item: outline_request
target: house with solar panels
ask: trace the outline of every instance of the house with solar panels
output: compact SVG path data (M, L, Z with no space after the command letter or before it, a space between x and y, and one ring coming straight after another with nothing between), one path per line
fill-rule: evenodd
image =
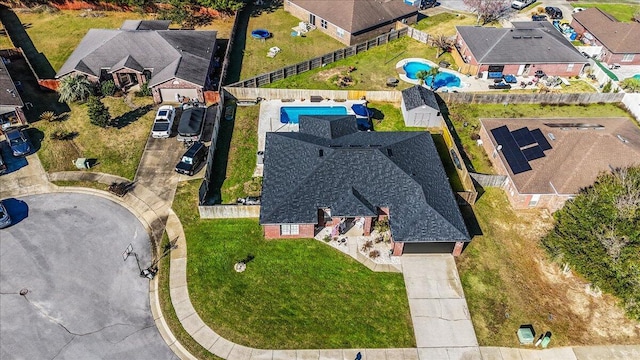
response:
M622 167L627 167L640 164L640 128L627 118L579 118L541 119L480 119L481 125L480 135L485 149L497 173L508 176L504 186L513 208L543 207L553 211L562 207L567 200L573 198L581 189L592 185L600 172Z
M389 220L394 256L406 253L451 253L458 256L471 239L431 135L427 132L381 132L359 131L355 115L332 115L314 116L302 115L299 119L299 132L267 132L264 155L264 171L260 215L260 223L263 227L265 238L311 238L327 227L337 231L341 224L354 222L360 224L364 236L369 236L374 223L383 219Z

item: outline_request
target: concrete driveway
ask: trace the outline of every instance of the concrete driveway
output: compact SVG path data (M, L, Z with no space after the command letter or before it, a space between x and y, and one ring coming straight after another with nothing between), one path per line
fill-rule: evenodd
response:
M418 351L421 359L481 359L477 340L460 281L454 259L450 254L405 254L401 258L403 272Z
M55 193L8 200L8 211L18 222L0 233L0 359L176 359L174 355L161 337L154 323L149 306L149 281L139 276L138 266L133 256L124 262L121 254L130 242L139 257L142 267L148 267L150 260L148 236L138 219L121 206L103 198L80 194Z

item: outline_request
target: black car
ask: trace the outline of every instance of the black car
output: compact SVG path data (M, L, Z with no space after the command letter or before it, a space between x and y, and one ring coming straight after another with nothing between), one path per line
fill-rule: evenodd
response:
M4 174L7 170L7 166L2 157L2 155L0 152L0 174Z
M545 7L545 11L548 16L552 19L562 19L563 17L563 15L562 10L556 7L552 7L548 6L550 7Z
M531 21L545 21L547 20L547 16L545 15L532 15L531 19L533 20Z
M24 156L28 155L31 151L31 146L29 141L24 132L18 129L11 129L7 130L5 134L8 141L14 157Z
M194 175L203 163L206 158L207 152L207 148L202 142L196 142L189 147L182 157L180 162L176 166L175 171L179 173L188 175L190 176Z

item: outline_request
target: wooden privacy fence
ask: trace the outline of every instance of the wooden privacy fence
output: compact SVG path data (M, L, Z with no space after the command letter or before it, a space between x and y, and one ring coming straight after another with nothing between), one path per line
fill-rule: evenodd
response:
M260 213L260 205L215 205L211 206L199 206L200 218L207 219L236 218L258 218Z
M493 175L476 173L470 172L470 177L483 187L504 187L507 177L508 176L502 175Z
M463 187L465 191L470 192L475 192L475 187L467 169L462 160L463 159L460 155L460 152L454 139L444 120L441 120L441 126L440 131L441 131L446 145L447 145L449 156L451 157L461 182ZM451 152L454 152L457 157L457 161L452 157L455 155ZM460 166L455 166L457 163ZM469 202L472 204L474 202Z
M420 42L426 44L429 42L430 36L428 33L418 30L412 27L409 27L408 30L407 36L411 37L411 38Z
M370 49L387 43L391 41L407 35L408 29L403 27L402 29L392 31L365 42L337 50L330 53L267 73L256 76L255 77L227 85L229 87L247 87L254 88L270 84L270 83L314 69L318 68L330 63L353 56Z
M462 57L457 47L454 47L450 53L453 57L454 61L458 67L458 72L469 75L476 75L478 72L478 66L466 63Z

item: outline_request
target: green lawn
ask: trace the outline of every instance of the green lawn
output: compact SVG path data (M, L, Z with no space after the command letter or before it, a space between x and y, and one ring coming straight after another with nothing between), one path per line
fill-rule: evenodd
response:
M186 235L189 257L187 276L191 301L201 318L218 333L231 341L252 347L265 348L351 348L374 347L414 347L415 343L403 278L400 273L374 273L348 256L320 242L310 239L277 240L265 241L257 219L200 220L197 209L197 181L179 184L173 206L181 221ZM249 255L254 256L243 273L236 273L233 269L234 264Z
M621 3L624 1L615 1L611 3L607 2L575 2L570 5L576 7L590 8L595 7L599 8L599 9L608 13L613 16L618 20L624 22L632 22L632 18L635 12L640 10L640 6L637 2L635 3Z
M32 125L40 140L38 154L43 166L47 172L70 170L76 170L71 161L78 157L97 158L100 164L90 170L102 172L133 179L145 146L153 120L154 114L151 97L138 101L145 102L137 109L132 109L124 102L123 98L105 98L103 101L108 108L112 117L120 119L123 123L119 129L115 127L104 129L89 123L86 105L70 104L71 109L66 120L52 122L38 121ZM73 140L51 140L51 134L57 130L77 133Z
M397 77L396 63L404 58L413 57L424 58L437 62L445 60L454 65L452 57L447 53L436 59L437 49L407 37L401 38L351 57L329 64L324 67L305 72L301 74L284 79L265 86L271 88L295 88L341 90L389 90L386 86L386 79L390 77ZM354 83L346 87L340 87L336 81L339 76L345 76L350 66L357 69L349 74ZM413 85L401 81L396 89L401 90Z
M319 31L310 31L306 37L294 37L290 35L293 27L297 26L300 20L281 9L271 12L263 12L259 15L250 17L247 28L244 51L242 58L242 68L239 79L245 79L313 58L344 47L345 45ZM265 41L258 40L251 37L251 31L256 29L267 29L273 36ZM270 48L276 46L282 50L276 57L270 59L266 56Z
M479 118L516 118L529 117L533 118L568 117L629 117L628 113L616 104L565 105L523 104L510 104L506 105L500 104L457 104L453 103L448 105L448 117L453 124L467 157L475 171L483 173L493 173L491 165L483 147L477 146L476 141L471 139L472 134L477 134L480 129Z
M455 26L476 25L476 20L475 16L467 14L457 14L446 12L424 18L413 26L417 29L426 32L431 35L439 35L452 36L456 34Z

